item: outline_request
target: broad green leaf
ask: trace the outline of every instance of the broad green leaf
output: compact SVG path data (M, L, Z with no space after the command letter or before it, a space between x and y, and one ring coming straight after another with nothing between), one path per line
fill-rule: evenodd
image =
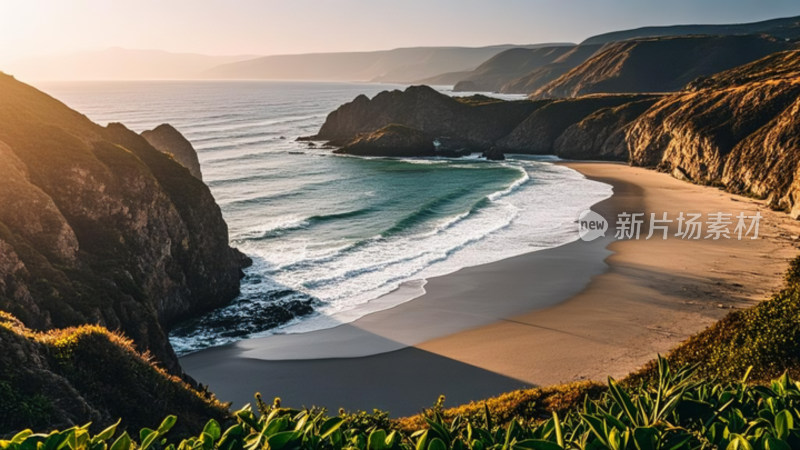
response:
M207 434L211 437L214 442L220 439L222 433L220 424L215 420L211 418L206 424L202 432Z
M444 441L437 437L431 440L428 446L428 450L447 450L447 446Z
M127 432L125 432L119 436L111 446L109 450L130 450L132 442Z

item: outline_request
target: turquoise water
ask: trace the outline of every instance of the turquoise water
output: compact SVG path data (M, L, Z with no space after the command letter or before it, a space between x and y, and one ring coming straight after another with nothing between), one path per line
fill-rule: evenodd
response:
M331 151L295 141L295 137L315 134L330 111L360 94L372 95L393 86L328 83L234 82L100 82L51 84L39 87L100 123L121 122L138 132L168 121L185 134L198 151L204 177L228 221L232 244L255 259L242 285L242 294L232 305L175 329L170 338L179 354L264 333L306 331L353 320L376 308L392 305L372 300L406 283L519 254L566 243L577 238L575 220L580 212L610 194L610 186L590 181L573 171L537 158L513 157L502 163L474 159L370 159L332 155Z

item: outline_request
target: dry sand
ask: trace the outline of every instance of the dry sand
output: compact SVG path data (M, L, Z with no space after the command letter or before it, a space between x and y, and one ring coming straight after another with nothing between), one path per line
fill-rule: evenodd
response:
M339 327L312 333L254 339L193 354L180 359L185 371L236 407L251 400L254 392L282 397L285 404L355 409L383 408L398 416L414 413L444 393L451 405L523 387L584 379L604 380L607 375L623 376L736 308L746 307L779 288L789 259L796 255L796 240L800 226L784 214L769 211L761 202L676 180L664 174L614 163L567 163L572 168L614 187L614 196L592 207L612 223L607 238L567 245L472 268L429 280L421 297ZM668 213L674 218L679 213L761 213L760 239L682 240L678 238L617 241L612 238L617 214L621 212Z

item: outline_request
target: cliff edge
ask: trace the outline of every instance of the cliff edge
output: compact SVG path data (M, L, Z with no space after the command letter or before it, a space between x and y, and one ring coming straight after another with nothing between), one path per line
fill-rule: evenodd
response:
M32 330L46 330L94 323L130 336L139 351L148 351L173 374L182 373L165 333L174 322L225 304L238 294L242 267L248 263L246 257L228 245L228 229L207 186L167 154L154 148L146 139L117 123L103 128L44 93L0 73L0 230L0 309L9 312Z

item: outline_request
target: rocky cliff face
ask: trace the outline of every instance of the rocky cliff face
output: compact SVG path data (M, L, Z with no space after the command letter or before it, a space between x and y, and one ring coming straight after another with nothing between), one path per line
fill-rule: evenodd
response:
M0 76L0 232L0 308L17 316L26 326L40 330L91 323L122 331L143 351L148 350L173 373L181 371L164 331L177 320L224 304L238 294L240 274L246 258L228 245L227 227L207 187L171 157L155 149L144 138L116 123L104 128L48 96L5 75Z
M200 165L197 154L191 143L177 130L169 124L162 124L152 130L148 130L141 133L150 145L163 153L170 155L179 163L188 169L193 176L202 181L202 175Z
M635 95L601 95L590 96L574 99L563 99L553 101L533 112L508 135L497 142L496 146L506 152L517 153L542 154L553 154L555 150L555 142L570 126L579 122L591 114L601 109L623 105L630 102L641 100L647 96ZM590 157L591 153L586 149L579 149L582 158Z
M800 213L798 206L798 151L800 147L798 139L798 99L800 95L800 51L779 52L760 60L693 83L686 92L665 97L632 123L626 133L626 142L631 154L631 163L671 172L677 169L694 182L724 185L731 192L751 194L769 199L774 207L789 210L796 218Z
M606 45L602 50L578 66L533 93L532 98L554 98L575 97L595 93L650 92L669 92L679 90L697 77L706 76L757 60L774 52L795 48L794 43L762 35L746 35L742 36L687 36L643 39L618 42Z
M628 148L625 140L627 129L631 123L648 109L658 100L660 96L652 96L622 104L618 106L599 109L578 122L571 125L556 139L553 149L557 156L567 159L581 159L591 155L592 159L619 161L628 161L630 157Z

